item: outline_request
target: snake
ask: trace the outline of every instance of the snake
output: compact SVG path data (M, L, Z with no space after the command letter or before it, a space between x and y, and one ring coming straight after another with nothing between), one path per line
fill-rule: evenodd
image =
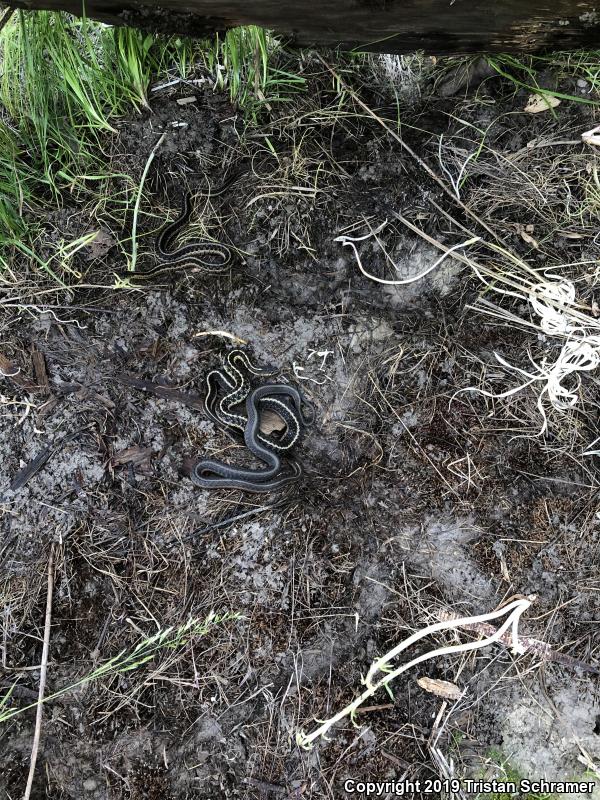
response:
M232 408L245 400L250 393L251 388L244 375L244 370L255 376L273 376L278 370L271 367L256 367L243 350L235 349L228 353L227 359L220 369L212 370L205 379L206 385L205 410L210 419L217 424L222 424L244 435L249 416L233 412ZM302 427L311 424L312 418L305 417L302 408L306 401L298 389L290 386L288 392L283 393L291 400L292 406L276 397L263 393L257 396L257 401L262 409L268 408L278 414L283 420L286 426L283 435L277 438L258 432L256 438L263 445L279 452L290 450L298 441L302 432ZM224 389L226 393L218 402L218 388Z
M267 464L266 468L259 470L234 467L213 459L204 459L197 462L191 473L191 482L202 488L237 488L250 492L264 492L276 490L301 477L303 468L295 459L289 459L290 472L282 474L282 454L289 452L299 440L304 426L313 421L304 416L302 407L306 402L299 390L287 384L267 383L252 390L245 378L243 369L254 375L273 375L277 370L256 367L242 350L232 350L228 355L226 363L219 370L212 370L206 377L207 392L205 402L205 409L209 418L243 435L245 443L252 454ZM285 432L279 437L268 436L259 430L260 412L265 410L274 411L285 422ZM246 415L232 411L233 406L238 405L245 400ZM218 388L224 389L226 393L218 402Z
M181 210L177 218L163 227L156 240L156 253L160 260L155 266L146 269L133 271L123 270L118 275L123 279L127 279L132 286L152 282L159 276L182 270L193 272L200 271L217 274L223 273L232 260L232 249L223 243L199 239L175 248L174 243L181 230L187 225L192 214L194 206L192 192L186 191L183 195ZM198 196L216 197L225 193L242 175L244 171L236 171L216 190L210 189L206 192L200 192Z

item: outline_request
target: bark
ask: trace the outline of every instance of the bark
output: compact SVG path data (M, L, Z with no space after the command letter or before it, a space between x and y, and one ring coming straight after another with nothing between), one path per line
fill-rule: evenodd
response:
M301 46L340 46L344 49L357 48L383 52L402 53L422 49L429 53L452 54L487 51L506 52L538 52L551 49L569 49L577 47L598 47L600 43L600 9L596 12L596 2L585 0L294 0L286 3L279 0L175 0L85 0L85 11L88 16L113 24L126 24L156 31L195 36L201 36L245 24L261 25L287 38L291 44ZM16 0L15 6L30 9L62 9L77 15L82 13L82 0Z

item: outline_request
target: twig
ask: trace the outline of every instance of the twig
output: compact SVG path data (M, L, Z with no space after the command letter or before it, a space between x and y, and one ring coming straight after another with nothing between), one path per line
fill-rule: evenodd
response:
M203 528L196 529L182 539L183 542L214 530L231 524L242 519L251 517L263 512L272 510L281 506L283 502L279 502L270 505L257 507L243 513L238 514L213 523ZM172 546L174 546L179 542L175 542Z
M286 791L285 787L249 777L245 779L246 784L255 788L264 793L269 794L283 795Z
M387 209L392 216L416 234L435 247L443 252L448 252L449 248L414 224L388 205ZM486 275L495 281L499 279L498 273L470 257L455 250L453 257L467 265L474 271L478 278L488 286L491 285L481 276ZM522 292L525 285L525 279L512 278L510 273L507 272L501 276L502 283ZM524 262L519 262L518 266L527 276L531 276L531 283L539 282L539 275ZM459 223L432 199L432 204L453 224L458 225L466 234L470 233L469 229ZM504 251L489 243L485 243L487 247L512 259L512 254L508 251Z
M62 437L53 444L42 451L30 462L15 475L9 487L11 491L18 491L47 463L50 458L63 449L65 445L77 437L82 433L92 428L94 424L90 424Z
M204 403L202 397L196 393L188 393L150 381L136 378L132 376L122 374L116 376L116 380L123 384L155 395L168 400L173 400L181 403L192 409L200 411L204 411Z
M31 754L30 766L26 788L22 800L29 800L33 784L39 748L43 710L43 703L45 690L48 660L51 624L51 618L53 591L54 546L52 542L48 559L48 568L47 593L43 645L40 670L40 678L34 735Z
M42 352L33 344L31 352L31 358L38 389L44 396L50 394L50 389L48 376L44 357Z

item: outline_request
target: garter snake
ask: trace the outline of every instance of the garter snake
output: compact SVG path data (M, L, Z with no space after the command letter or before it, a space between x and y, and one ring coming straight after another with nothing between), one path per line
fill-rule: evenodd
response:
M206 386L205 409L209 417L218 424L222 424L243 434L246 428L248 417L232 411L233 407L243 402L250 395L251 387L244 374L244 370L255 376L271 376L277 373L277 369L256 367L242 350L236 349L229 352L227 359L220 369L213 370L206 376ZM282 452L289 450L296 444L301 435L303 426L308 425L312 421L304 417L302 407L305 400L296 388L289 386L289 392L276 392L288 397L293 407L274 396L270 397L267 393L261 393L256 399L262 409L268 409L278 414L284 422L286 427L282 436L277 438L258 432L256 436L257 440L269 448ZM218 387L225 390L226 394L218 401Z
M176 238L189 221L194 207L192 192L186 191L183 196L182 206L180 214L175 220L162 228L156 240L156 252L160 262L147 269L132 271L124 270L119 273L119 277L128 280L132 286L152 282L159 276L168 275L179 270L198 271L220 274L227 268L232 258L232 251L230 247L218 242L200 239L174 248ZM237 171L232 175L217 189L199 193L199 196L216 197L225 193L239 178L243 172Z
M203 488L238 488L252 492L273 491L301 477L302 467L296 460L290 460L291 473L282 474L281 454L289 452L300 439L304 426L311 423L303 414L302 406L306 402L299 390L290 385L267 383L253 390L246 378L244 372L260 376L272 376L277 370L256 367L242 350L233 350L228 354L226 362L220 369L212 370L206 377L207 391L205 401L205 410L211 419L243 435L245 443L252 454L267 464L266 469L258 470L233 467L212 459L203 459L196 464L191 473L192 482ZM259 430L260 412L266 410L274 411L283 421L286 428L280 437L266 435ZM244 401L246 414L236 413L231 409ZM218 400L219 387L227 393Z

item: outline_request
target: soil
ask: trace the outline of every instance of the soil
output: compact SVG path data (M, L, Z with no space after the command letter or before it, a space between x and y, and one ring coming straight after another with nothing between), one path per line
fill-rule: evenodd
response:
M194 103L177 104L191 89L184 84L152 93L151 111L123 120L112 143L111 168L137 183L160 133L168 133L151 166L140 213L140 264L151 261L153 236L166 214L177 215L185 187L199 192L197 228L236 247L235 263L225 275L180 275L148 289L109 288L130 253L131 213L69 202L42 215L47 246L96 229L102 233L72 264L83 278L46 305L15 303L1 319L2 354L15 369L1 378L0 485L2 579L0 697L13 687L8 708L27 705L37 698L50 547L56 554L47 695L60 690L159 629L228 610L240 615L128 672L113 673L52 699L46 704L33 797L101 800L347 797L344 780L420 780L442 774L432 751L439 747L457 777L502 777L504 763L524 777L573 780L596 774L595 797L600 797L600 703L598 689L600 519L595 461L572 456L596 437L588 414L551 415L548 435L540 438L535 393L528 391L505 404L458 390L480 383L496 352L522 365L532 334L469 310L482 286L466 265L449 257L426 277L404 287L377 284L360 273L351 249L334 240L341 232L359 236L389 218L381 237L402 278L417 275L439 257L439 250L388 216L392 206L445 242L449 224L433 204L457 213L448 197L374 119L318 117L335 99L330 79L324 76L296 101L300 111L275 113L245 136L239 114L222 95L197 89ZM438 135L471 153L479 144L472 127L487 131L485 154L474 160L461 198L534 264L544 267L598 257L591 219L572 219L565 238L560 224L567 184L572 203L583 202L581 177L595 156L575 139L593 124L590 108L566 102L553 114L525 115L526 94L496 77L457 99L440 96L430 87L399 93L405 141L438 172ZM233 344L223 332L243 340L255 362L279 366L282 378L301 386L317 415L297 452L305 471L302 481L275 495L255 496L232 490L198 490L189 479L190 466L202 455L248 464L244 448L203 416L203 379ZM482 614L516 594L535 596L520 631L581 663L579 667L530 653L517 657L500 643L465 655L438 658L406 673L357 715L308 752L298 748L295 734L334 714L354 697L372 660L443 613ZM0 796L21 798L29 766L35 710L11 718L0 730ZM544 175L547 204L536 203L532 175L549 149L584 167L574 175L548 169ZM454 703L423 690L415 680L423 675L456 683L465 694ZM359 249L366 268L388 279L393 275L373 238ZM206 198L206 187L239 169L239 181L224 195ZM373 84L363 96L383 116L387 97ZM133 206L131 182L124 178L113 189ZM466 631L435 639L438 644L470 640ZM590 375L584 389L593 408L597 393ZM576 141L542 148L536 142Z

